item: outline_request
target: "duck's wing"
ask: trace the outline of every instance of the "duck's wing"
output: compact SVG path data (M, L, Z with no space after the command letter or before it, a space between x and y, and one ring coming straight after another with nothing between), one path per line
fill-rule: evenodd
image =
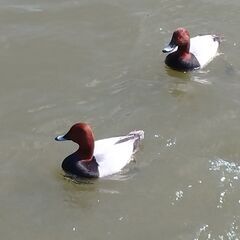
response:
M202 68L208 64L217 54L219 45L219 37L218 37L214 35L200 35L190 39L190 51L197 59L200 64L201 68Z
M114 137L95 141L95 146L94 155L99 166L99 171L100 177L102 177L113 174L120 171L122 168L130 162L133 154L137 151L140 140L144 137L144 131L134 131L125 136Z

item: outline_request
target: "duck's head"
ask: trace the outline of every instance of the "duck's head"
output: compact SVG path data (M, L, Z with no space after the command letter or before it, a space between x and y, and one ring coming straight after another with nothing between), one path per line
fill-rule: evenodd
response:
M79 145L79 150L78 150L85 159L91 159L93 155L94 147L94 137L93 132L91 128L88 124L84 123L75 123L65 135L60 135L55 138L56 141L62 141L71 140Z
M190 35L188 31L184 28L177 28L174 32L172 36L172 38L169 44L162 50L164 53L168 53L174 51L176 47L181 48L188 48L186 49L187 51L189 50L190 42Z

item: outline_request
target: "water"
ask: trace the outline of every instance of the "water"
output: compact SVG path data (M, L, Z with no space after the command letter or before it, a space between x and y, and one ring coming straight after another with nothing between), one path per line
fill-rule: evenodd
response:
M183 239L200 240L204 239L235 240L240 238L240 196L239 191L240 167L239 128L240 108L239 15L240 1L204 0L193 1L179 0L173 1L155 0L121 1L117 0L85 1L34 1L30 0L2 1L0 7L0 70L1 74L0 107L1 136L0 141L0 178L1 182L0 203L0 231L2 239L87 239ZM145 129L144 144L136 156L136 163L132 163L122 172L110 178L78 184L64 177L60 167L63 159L77 147L72 143L56 143L53 137L66 131L76 121L86 121L92 125L97 139L126 133L134 129ZM219 56L203 70L187 74L173 71L166 68L161 50L170 39L172 30L180 26L187 27L193 36L199 33L218 33L224 37Z

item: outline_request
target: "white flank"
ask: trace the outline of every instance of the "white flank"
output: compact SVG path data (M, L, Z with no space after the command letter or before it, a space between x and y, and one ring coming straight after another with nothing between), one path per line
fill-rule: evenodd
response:
M140 131L136 131L132 132L125 136L114 137L95 141L94 155L99 166L99 177L103 177L106 176L111 175L120 171L131 161L132 156L136 151L136 147L139 143L144 137L144 133L141 129Z
M190 39L190 52L196 57L200 64L200 68L202 68L208 64L217 54L219 45L219 42L216 40L214 40L215 36L213 35L199 35L201 36L197 36Z

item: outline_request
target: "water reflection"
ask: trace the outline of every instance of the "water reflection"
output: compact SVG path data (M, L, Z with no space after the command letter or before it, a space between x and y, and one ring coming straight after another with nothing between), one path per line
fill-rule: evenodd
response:
M79 184L95 184L93 183L97 180L95 179L80 178L72 175L65 174L62 176L67 180L74 183Z
M190 80L191 78L191 72L183 72L174 70L166 66L165 65L165 70L168 76L173 77L171 78L175 78L183 80Z
M169 93L174 97L179 98L184 96L188 93L192 92L194 89L191 82L189 81L175 80L171 82L170 81L168 88Z
M64 196L64 200L68 207L74 208L89 209L97 206L100 202L101 198L109 197L109 195L121 194L116 185L116 182L120 183L120 182L129 180L136 176L139 171L134 161L131 163L120 172L117 174L103 178L94 179L78 178L71 175L63 174L61 175L62 179L62 187Z
M62 191L65 204L66 203L67 207L75 208L88 209L93 207L98 201L99 197L97 196L98 182L93 180L79 179L77 179L71 176L72 177L63 175L65 176L64 177L61 182L62 182Z
M182 72L174 70L166 66L165 65L165 70L168 76L170 76L172 80L169 84L168 90L171 95L178 98L179 97L183 96L192 89L190 82L191 78L191 73L186 72Z
M167 74L171 77L172 81L169 84L169 88L168 86L169 92L170 94L175 97L181 97L187 94L192 93L196 91L196 86L193 84L195 83L203 85L209 85L212 83L210 82L208 74L209 74L209 70L200 70L189 72L181 72L173 70L167 67L165 69Z

